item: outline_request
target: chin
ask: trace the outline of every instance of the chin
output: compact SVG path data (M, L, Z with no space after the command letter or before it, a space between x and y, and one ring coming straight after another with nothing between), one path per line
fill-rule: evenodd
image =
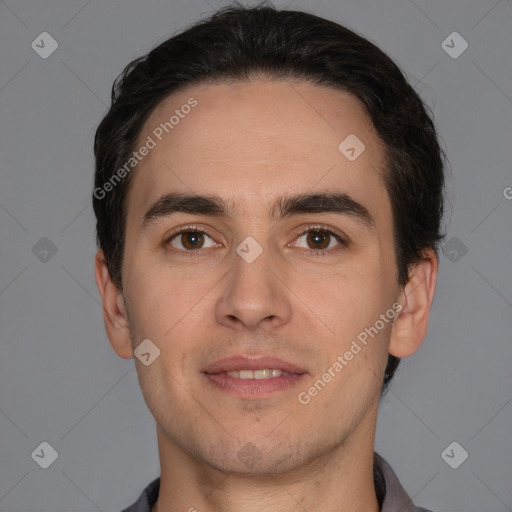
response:
M292 443L289 438L286 442L282 441L279 445L269 442L268 437L262 437L259 442L244 441L236 441L232 438L221 443L213 442L209 447L196 445L192 456L197 460L223 473L232 473L240 476L261 477L286 473L299 469L307 465L322 453L321 447L314 445L306 445L300 442Z

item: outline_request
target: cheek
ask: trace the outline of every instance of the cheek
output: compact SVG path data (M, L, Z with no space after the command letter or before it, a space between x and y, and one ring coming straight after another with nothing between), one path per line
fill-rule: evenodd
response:
M390 278L378 264L362 269L358 267L346 268L343 273L338 273L319 290L314 288L309 295L312 309L319 312L322 322L329 327L323 340L324 348L331 364L341 355L349 351L350 366L344 374L355 372L359 374L359 370L364 368L372 372L380 373L380 368L387 357L387 352L392 324L392 319L381 320L381 315L389 311L394 301L394 287L390 286Z
M149 258L140 257L140 261L134 261L134 265L126 282L127 294L130 298L130 320L135 332L141 337L153 338L158 345L169 346L169 341L185 333L189 336L206 317L205 308L211 307L211 299L215 291L215 283L222 277L212 272L201 274L183 269L173 269L159 263L142 265L142 261L149 261ZM173 342L173 346L180 345Z
M139 267L133 267L129 277L126 281L126 294L130 299L130 320L132 327L138 335L150 338L160 338L176 322L175 317L179 317L180 309L183 305L183 299L180 295L180 287L173 287L152 268L144 268Z
M389 285L389 280L382 265L377 261L368 262L360 261L344 267L328 280L322 290L319 290L316 299L318 304L322 304L322 309L330 312L331 316L341 322L348 327L353 326L359 326L366 321L383 312L388 307L387 302L391 296Z

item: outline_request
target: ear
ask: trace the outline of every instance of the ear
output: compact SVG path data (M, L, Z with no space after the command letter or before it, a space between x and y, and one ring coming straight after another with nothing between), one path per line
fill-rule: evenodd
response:
M391 339L389 349L390 354L400 358L408 357L416 351L426 337L428 326L428 320L434 295L438 271L438 260L433 250L425 251L424 257L409 270L409 280L402 289L398 301L403 306L395 320L391 334Z
M126 359L133 358L133 352L130 335L130 327L123 295L121 290L112 282L106 263L103 251L99 249L96 254L95 259L95 276L96 282L101 298L103 307L105 327L107 335L114 350L119 356Z

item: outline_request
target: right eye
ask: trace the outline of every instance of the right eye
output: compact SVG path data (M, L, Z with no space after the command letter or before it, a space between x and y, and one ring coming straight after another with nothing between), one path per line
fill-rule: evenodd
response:
M194 254L194 251L198 251L200 249L205 248L205 237L209 238L213 243L213 239L204 231L197 229L191 229L190 227L186 227L172 234L165 242L181 252L186 252ZM215 246L214 242L212 245L206 247L206 248Z

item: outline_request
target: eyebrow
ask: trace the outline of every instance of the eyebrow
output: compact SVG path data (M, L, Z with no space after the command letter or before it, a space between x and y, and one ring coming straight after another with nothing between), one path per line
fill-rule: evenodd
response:
M369 229L375 229L375 221L365 206L355 200L345 193L339 192L322 192L318 193L305 193L294 195L279 196L273 204L269 214L270 220L281 219L295 215L307 213L334 213L351 217ZM202 195L176 192L165 194L152 204L142 217L140 231L144 230L157 219L168 217L176 213L183 213L219 217L229 217L232 210L227 202L219 196L210 194Z

